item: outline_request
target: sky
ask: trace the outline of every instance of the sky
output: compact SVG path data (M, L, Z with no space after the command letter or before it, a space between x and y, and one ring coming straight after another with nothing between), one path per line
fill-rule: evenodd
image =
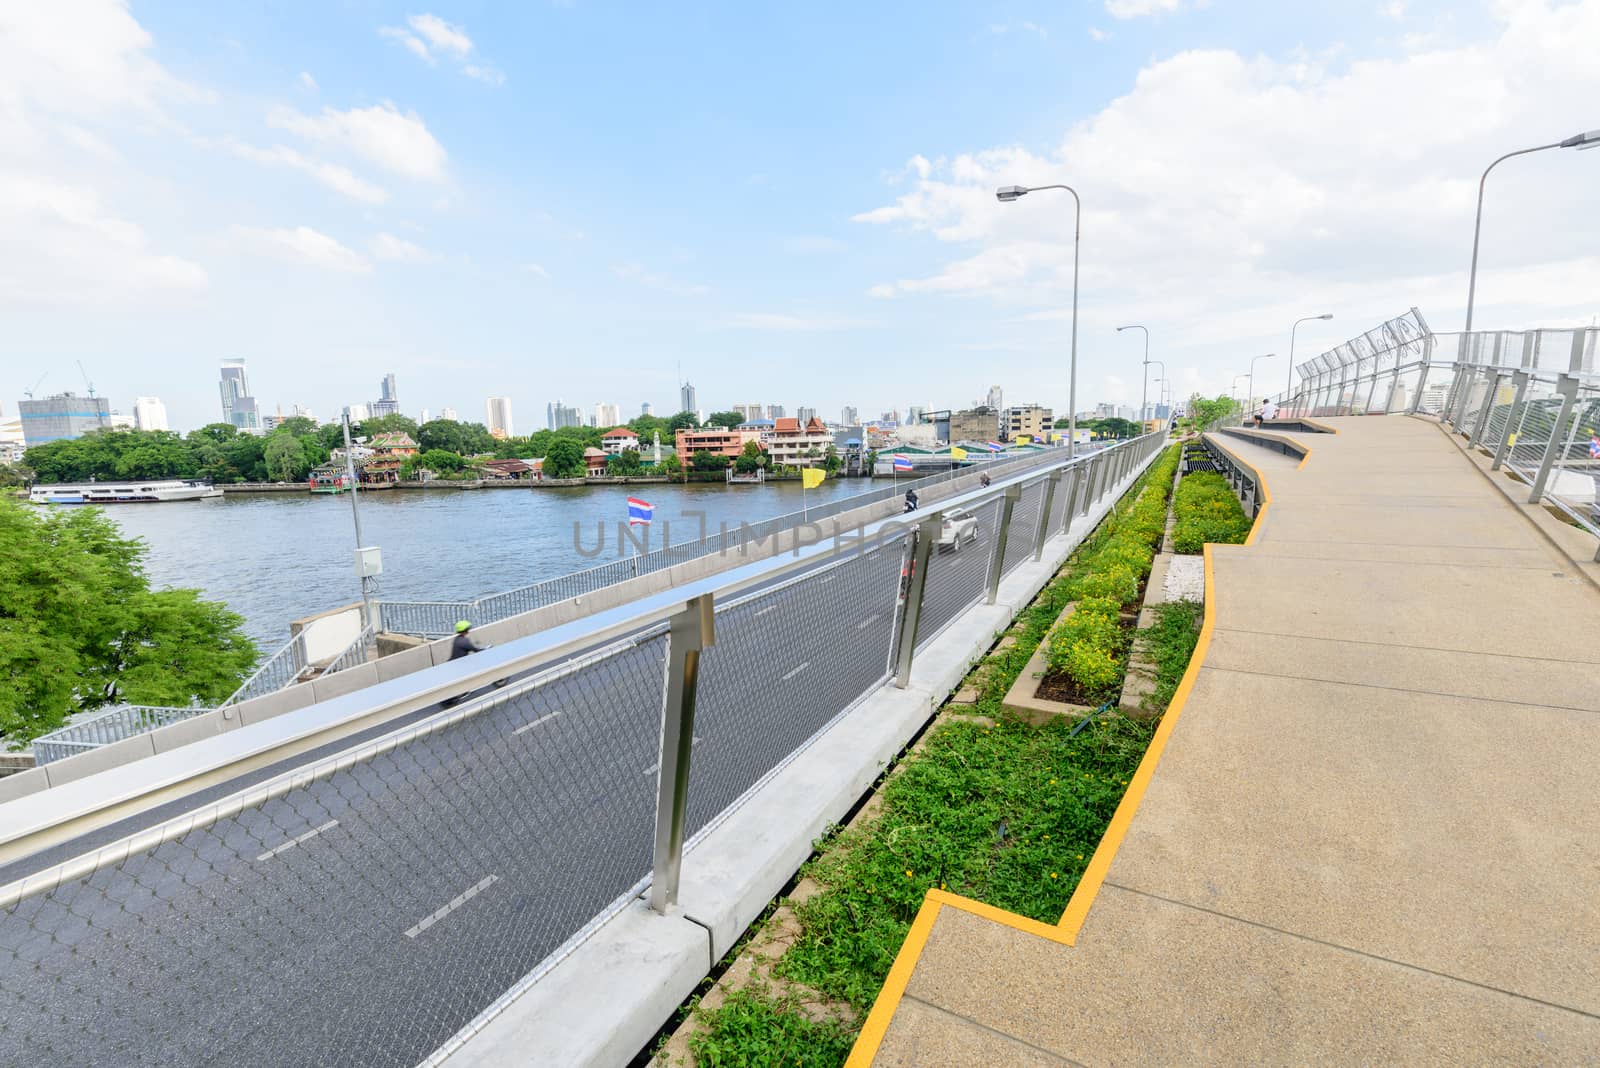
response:
M1254 356L1262 380L1287 381L1290 326L1301 315L1334 314L1297 331L1296 364L1415 305L1436 332L1461 329L1478 177L1496 155L1600 127L1600 65L1580 42L1600 41L1600 1L1492 0L1488 3L1099 0L1070 3L619 4L590 1L214 4L58 0L0 4L0 412L12 416L25 389L84 391L85 377L125 413L139 394L161 397L177 430L219 419L218 363L242 357L264 411L306 405L321 419L378 396L381 375L396 372L402 409L483 418L486 396L511 396L519 433L543 427L546 403L676 411L680 374L710 411L745 402L863 412L965 406L999 383L1008 402L1068 408L1073 253L1072 197L1057 190L998 204L996 186L1069 183L1082 197L1077 406L1139 400L1143 336L1115 326L1141 322L1177 396L1226 393ZM1507 162L1488 181L1476 326L1510 329L1590 323L1600 313L1599 152L1551 151Z

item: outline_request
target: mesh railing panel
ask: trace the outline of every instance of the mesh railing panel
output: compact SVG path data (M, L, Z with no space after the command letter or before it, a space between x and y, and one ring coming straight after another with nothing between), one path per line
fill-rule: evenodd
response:
M1545 489L1545 498L1591 532L1600 534L1600 389L1580 392L1554 458Z
M649 872L654 806L665 640L657 636L544 676L454 713L396 748L302 782L300 786L0 911L0 1047L11 1064L416 1064L593 919L624 900Z
M964 610L982 598L992 552L997 542L996 535L1002 504L997 500L971 510L977 522L976 537L941 548L931 555L918 628L917 647L918 651L934 639Z
M702 653L696 703L687 823L688 835L699 832L767 774L797 752L818 731L887 677L905 539L897 538L807 574L802 579L744 599L716 612L716 643Z
M1019 500L1015 503L1002 566L1002 575L1007 575L1032 556L1039 512L1043 503L1044 483L1040 481L1024 486Z

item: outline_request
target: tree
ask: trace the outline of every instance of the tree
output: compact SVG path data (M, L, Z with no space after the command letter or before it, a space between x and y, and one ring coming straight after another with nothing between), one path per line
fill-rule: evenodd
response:
M735 428L747 421L743 415L733 411L713 412L707 418L705 426L717 426L729 429Z
M643 462L637 449L625 448L607 459L607 474L614 476L632 476L641 474L643 470Z
M289 434L301 438L318 433L318 427L314 420L304 416L292 416L284 419L273 429L273 435L282 434ZM342 440L342 427L341 432L341 442Z
M289 433L274 433L267 442L263 459L269 479L285 482L298 481L305 478L311 466L307 461L305 451L300 439Z
M33 470L24 464L0 463L0 487L18 487L23 486L35 480L36 474Z
M1239 403L1227 395L1220 395L1214 399L1207 399L1195 395L1188 403L1188 413L1195 424L1202 430L1209 429L1222 419L1238 410Z
M571 478L583 476L586 472L586 466L583 445L569 437L558 437L551 444L544 457L542 471L545 478Z
M707 450L699 450L693 453L691 460L691 469L698 471L721 471L726 469L732 461L730 457L712 453Z
M428 470L437 475L448 475L464 470L468 462L458 454L440 449L432 449L409 457L403 462L400 473L401 479L415 479L419 470Z
M14 745L61 726L69 714L91 710L114 700L154 704L216 703L234 691L256 662L256 648L242 632L242 619L218 603L201 601L196 590L150 590L141 565L146 549L137 539L125 539L100 509L38 510L6 497L0 500L0 646L0 735Z
M696 413L689 411L682 411L670 417L667 421L667 428L674 432L680 429L694 429L699 425Z
M495 448L496 442L483 425L476 423L462 423L454 420L438 419L421 425L412 436L423 450L440 449L467 456L490 452Z
M238 435L237 428L228 423L212 423L190 432L187 436L187 440L193 443L199 440L208 440L217 444L221 444L232 439Z
M764 468L768 465L770 458L758 441L751 440L746 442L741 453L734 461L735 470L742 474L753 473Z
M682 464L675 451L664 453L660 462L655 468L656 472L667 475L669 478L679 476L682 472Z

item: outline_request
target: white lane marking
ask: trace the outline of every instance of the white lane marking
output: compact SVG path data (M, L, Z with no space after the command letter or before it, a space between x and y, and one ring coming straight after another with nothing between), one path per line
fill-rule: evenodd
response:
M414 939L430 927L498 881L498 876L491 874L464 892L405 932L406 937Z
M772 605L753 613L752 618L763 615L775 610L779 605Z
M781 681L787 681L793 678L810 666L809 662L802 662L800 665L781 677Z
M557 717L563 714L565 710L560 710L547 714L516 729L511 733L514 735L519 735L547 721Z
M641 774L646 775L656 774L661 766L659 760L645 769ZM691 749L699 744L702 740L701 736L697 736L692 739Z
M256 861L264 861L290 849L301 843L322 833L337 825L339 821L335 819L327 822L300 835L258 856Z
M877 620L880 616L874 615L868 617L859 623L856 629L864 629Z

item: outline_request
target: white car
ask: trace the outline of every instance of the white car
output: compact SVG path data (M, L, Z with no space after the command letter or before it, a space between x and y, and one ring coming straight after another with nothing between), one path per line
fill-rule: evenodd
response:
M965 509L951 509L943 514L940 534L937 545L941 550L952 550L977 541L979 536L977 517Z

